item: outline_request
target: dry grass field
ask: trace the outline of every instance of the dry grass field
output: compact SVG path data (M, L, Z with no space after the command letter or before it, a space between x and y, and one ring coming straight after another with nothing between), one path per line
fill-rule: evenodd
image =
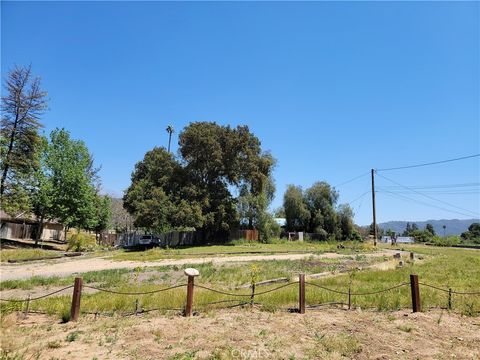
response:
M308 311L304 315L281 312L273 313L247 309L222 310L187 318L174 314L159 316L155 314L124 318L84 317L77 323L60 324L57 317L41 315L30 315L24 320L16 314L10 314L2 319L2 359L9 359L224 359L478 359L480 355L480 322L478 318L467 317L438 310L413 314L407 310L389 312L331 309Z
M223 300L225 296L196 287L194 303L195 316L186 319L179 311L154 311L131 316L137 300L140 311L155 308L183 308L185 304L185 288L178 288L164 293L128 296L84 288L81 307L82 313L78 322L67 322L71 300L71 290L32 302L29 310L43 310L49 314L29 314L26 319L21 312L25 307L22 303L1 302L1 359L212 359L480 359L480 296L453 295L451 311L446 311L447 293L423 286L420 288L423 313L412 313L409 286L378 294L352 297L352 308L325 306L309 310L303 315L287 312L287 308L298 307L298 284L294 285L254 298L260 305L229 309L201 304ZM85 285L123 292L151 291L184 282L183 268L196 266L201 274L196 283L237 293L249 293L250 289L240 286L250 283L254 268L256 282L283 277L292 283L301 271L309 275L321 273L322 277L309 279L311 283L344 292L350 285L354 292L376 291L407 281L410 274L415 273L425 283L445 288L449 286L458 291L477 292L479 288L480 266L480 252L475 250L410 246L403 249L403 266L384 248L372 253L370 249L362 253L280 254L276 261L263 254L233 257L217 257L215 261L199 262L198 257L174 259L169 266L163 258L146 262L105 258L119 268L92 271L81 274ZM1 299L24 299L27 295L40 296L72 284L75 274L67 275L26 277L0 282ZM308 285L306 296L307 306L335 301L346 302L345 296ZM67 259L20 265L1 265L0 270L51 269L57 265L71 266L82 263L81 259ZM282 284L259 286L258 291L271 289ZM415 261L409 261L409 251L415 251ZM86 313L100 311L97 317ZM104 260L95 257L84 261Z

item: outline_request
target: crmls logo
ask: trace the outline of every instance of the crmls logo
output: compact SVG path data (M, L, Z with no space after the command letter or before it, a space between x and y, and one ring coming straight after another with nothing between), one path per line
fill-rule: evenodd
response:
M231 355L233 359L264 359L268 357L270 355L268 351L265 349L242 350L234 349L235 350L231 350Z

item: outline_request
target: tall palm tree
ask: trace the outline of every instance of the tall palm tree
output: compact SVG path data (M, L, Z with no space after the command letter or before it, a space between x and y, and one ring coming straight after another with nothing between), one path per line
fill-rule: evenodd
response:
M170 152L171 138L172 134L174 131L174 129L172 125L168 125L166 129L166 130L169 134L168 151L169 152Z

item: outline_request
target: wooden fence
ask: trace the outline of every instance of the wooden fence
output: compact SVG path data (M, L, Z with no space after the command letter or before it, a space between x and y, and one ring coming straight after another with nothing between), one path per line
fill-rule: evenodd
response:
M77 321L81 312L81 301L82 289L86 288L102 292L126 296L138 296L163 292L182 287L186 287L186 295L185 306L182 313L186 316L191 316L193 312L194 294L195 288L199 288L211 292L229 297L229 299L208 303L202 305L209 305L235 302L235 304L227 307L243 306L247 305L251 306L260 304L255 302L256 297L269 293L271 293L290 286L298 286L298 307L294 309L288 309L289 311L304 314L306 310L317 307L321 305L329 305L333 303L306 306L305 300L306 287L312 287L346 296L348 302L334 303L345 305L351 310L353 297L364 296L381 294L396 289L406 286L410 287L412 310L414 312L421 312L421 306L420 286L428 287L448 294L448 302L447 309L452 309L452 294L478 296L480 296L480 291L464 292L454 291L450 288L446 289L419 281L418 275L411 274L408 282L404 282L390 287L379 290L366 292L352 292L351 287L344 291L333 289L314 283L305 281L305 274L300 274L297 282L290 282L268 290L256 292L255 282L250 286L251 292L247 294L234 293L227 290L211 288L200 284L195 285L194 277L198 275L198 271L194 269L185 269L188 282L146 292L123 292L96 287L88 285L83 285L83 279L80 277L75 278L74 284L48 294L33 298L29 297L23 300L5 299L0 299L0 301L15 303L25 303L25 308L24 313L35 312L39 311L29 311L31 302L51 296L72 288L73 290L70 312L70 321ZM177 309L166 309L162 308L154 309L138 309L138 298L135 302L135 312L127 315L143 313L159 310L179 310Z

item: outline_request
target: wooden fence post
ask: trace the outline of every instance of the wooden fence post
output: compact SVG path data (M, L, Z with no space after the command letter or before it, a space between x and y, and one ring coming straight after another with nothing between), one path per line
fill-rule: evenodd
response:
M451 310L452 308L452 290L450 287L448 290L448 310Z
M348 293L348 308L350 311L351 307L351 284L349 284Z
M410 260L412 260L413 262L414 258L414 252L410 252Z
M251 287L250 305L251 306L253 307L254 304L255 290L256 285L255 282L252 282Z
M26 320L29 310L30 301L31 297L31 294L28 294L28 297L26 302L26 306L24 312L24 317Z
M413 312L420 312L421 310L420 294L419 290L418 275L415 275L411 274L410 277L411 292L412 300L412 308Z
M305 312L305 274L300 274L299 277L299 312L300 314L304 314Z
M72 321L77 321L79 316L80 310L80 304L83 281L83 279L79 277L75 278L74 287L71 306L70 319Z
M199 271L196 269L190 268L188 268L184 270L185 276L186 274L188 278L187 287L187 298L185 312L185 316L189 318L192 314L193 303L194 283L194 278L199 275Z

